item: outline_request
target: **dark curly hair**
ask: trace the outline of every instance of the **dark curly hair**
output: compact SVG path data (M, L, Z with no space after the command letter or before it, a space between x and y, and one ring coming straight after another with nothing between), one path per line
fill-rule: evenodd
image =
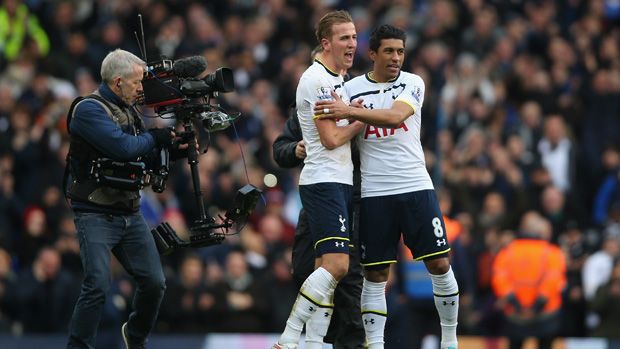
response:
M381 40L386 39L398 39L402 40L404 45L406 39L406 35L404 31L398 28L388 24L384 24L375 29L372 33L369 40L369 49L375 52L378 50L381 44Z

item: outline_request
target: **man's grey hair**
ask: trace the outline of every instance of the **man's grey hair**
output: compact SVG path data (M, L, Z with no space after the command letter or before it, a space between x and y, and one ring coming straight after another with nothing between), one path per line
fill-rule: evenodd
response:
M104 83L108 83L117 77L126 77L134 73L134 68L136 64L146 68L146 64L142 59L130 52L121 49L117 49L107 54L101 65L101 77Z

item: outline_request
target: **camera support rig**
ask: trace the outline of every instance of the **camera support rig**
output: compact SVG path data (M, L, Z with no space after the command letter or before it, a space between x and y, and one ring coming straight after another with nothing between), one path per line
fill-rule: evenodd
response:
M211 97L221 92L230 92L234 90L234 80L232 70L224 67L216 69L214 73L203 75L208 64L202 55L180 59L175 62L166 59L148 63L147 72L142 82L144 93L143 104L154 108L158 115L170 115L182 121L188 145L188 163L190 167L194 194L200 216L190 228L189 241L183 241L166 221L151 230L160 254L166 255L182 247L203 247L219 244L225 239L227 233L213 231L217 229L229 230L234 223L247 218L256 205L261 191L249 183L237 191L233 208L228 210L220 223L216 223L214 218L207 216L201 190L198 169L198 155L195 150L197 144L193 124L193 120L200 120L205 128L210 131L224 130L241 114L231 116L209 103ZM142 15L138 14L142 42L138 38L138 45L145 61L147 57ZM156 189L163 191L165 187L164 183L167 177L167 166L162 165L158 174ZM206 97L206 103L199 102L199 100ZM167 159L166 153L163 160Z
M188 151L187 159L190 169L195 199L200 215L190 228L189 242L182 240L167 222L163 222L151 230L160 254L167 255L178 249L187 247L196 248L205 247L222 243L227 234L214 230L219 229L229 230L235 222L246 219L256 206L261 191L249 183L237 191L234 202L234 206L228 210L222 219L222 223L216 223L214 218L207 216L202 194L198 169L198 154L195 150L197 145L194 128L192 121L197 111L195 106L178 106L175 110L176 115L183 122L184 133L187 137ZM210 105L209 104L199 106L200 110Z

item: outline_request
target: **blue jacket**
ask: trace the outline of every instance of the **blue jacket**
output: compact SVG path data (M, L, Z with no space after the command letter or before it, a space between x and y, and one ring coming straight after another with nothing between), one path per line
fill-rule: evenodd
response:
M70 124L70 129L71 133L82 138L107 157L120 161L131 161L135 160L139 157L146 155L153 150L156 144L152 135L143 129L139 130L141 134L135 135L134 125L123 125L121 129L106 112L104 108L96 101L87 100L77 106ZM99 89L102 96L107 100L112 102L117 105L125 108L129 107L116 95L114 94L106 84L102 83Z
M604 181L599 188L594 200L593 209L593 220L598 225L604 225L607 221L609 210L611 207L620 205L620 168L614 171L606 177Z
M76 106L69 125L71 134L82 139L99 152L103 156L119 162L136 161L144 161L149 169L155 158L156 152L156 142L152 135L145 130L142 122L120 125L111 117L100 103L91 99L87 99ZM99 206L92 203L79 200L72 200L72 206L74 210L109 213L126 213L126 210ZM129 106L110 90L106 84L101 84L98 90L101 96L124 111L126 114L130 114Z

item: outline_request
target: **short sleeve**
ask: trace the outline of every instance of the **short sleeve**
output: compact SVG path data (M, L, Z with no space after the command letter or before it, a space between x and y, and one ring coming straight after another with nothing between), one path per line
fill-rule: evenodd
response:
M418 112L421 110L424 99L425 87L424 81L420 77L416 75L412 75L403 82L406 85L402 93L397 97L395 101L400 101L405 103L411 106L416 114Z

